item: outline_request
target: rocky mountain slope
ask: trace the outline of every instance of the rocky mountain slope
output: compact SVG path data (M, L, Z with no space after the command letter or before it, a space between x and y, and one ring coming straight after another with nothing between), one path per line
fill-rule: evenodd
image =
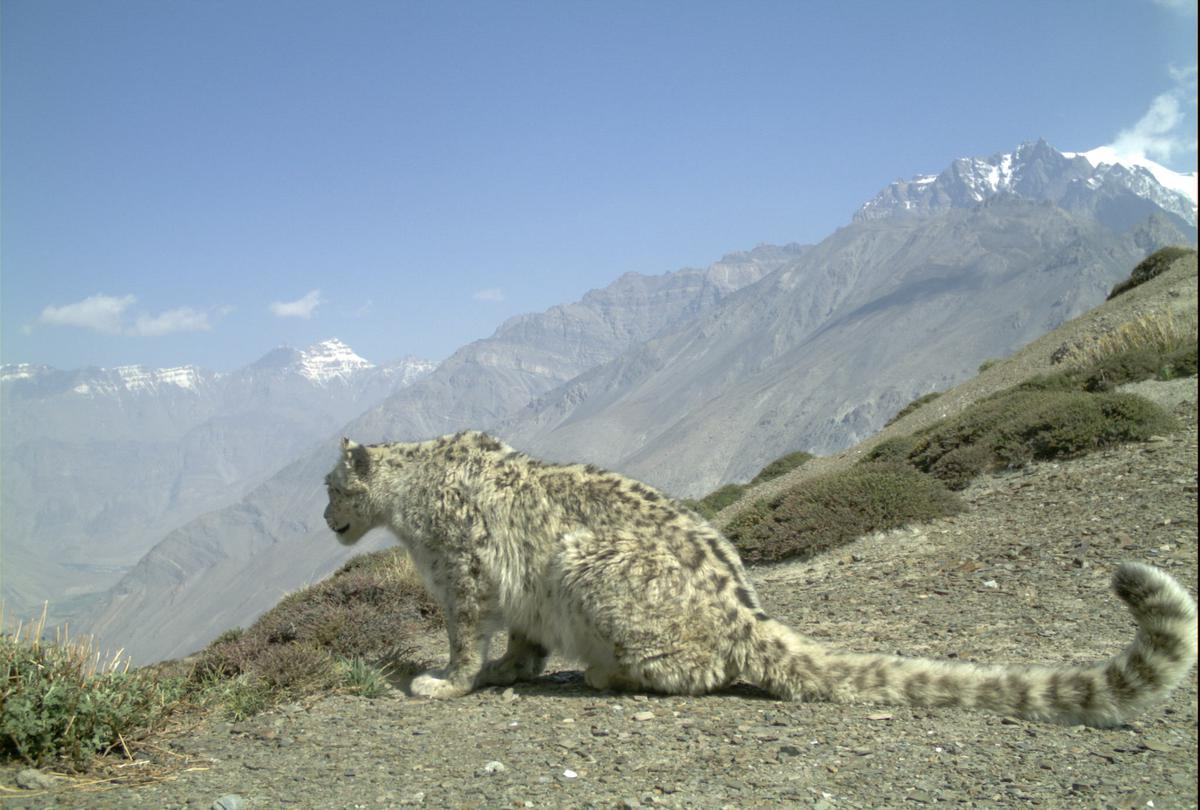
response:
M5 505L0 521L4 539L3 596L10 614L24 615L48 600L55 611L69 609L72 598L109 587L168 531L234 500L307 447L365 409L430 372L434 364L410 358L380 366L367 362L338 340L328 340L303 350L280 347L249 366L224 375L193 367L150 369L137 366L69 371L25 365L5 366L0 372L0 405L4 416L0 434L0 495Z
M1103 165L1098 171L1083 157L1068 158L1040 141L989 161L965 159L928 181L890 188L864 206L857 219L788 265L724 301L710 316L664 333L534 401L494 430L520 449L556 459L582 459L624 471L677 495L696 496L729 481L744 480L785 450L804 450L823 455L845 448L877 431L892 414L921 393L944 389L971 376L983 361L1003 356L1096 305L1147 251L1170 243L1195 243L1194 204L1175 190L1160 185L1148 171ZM1191 210L1191 226L1154 200ZM1154 185L1156 193L1138 197L1134 181ZM1104 200L1118 200L1126 223Z

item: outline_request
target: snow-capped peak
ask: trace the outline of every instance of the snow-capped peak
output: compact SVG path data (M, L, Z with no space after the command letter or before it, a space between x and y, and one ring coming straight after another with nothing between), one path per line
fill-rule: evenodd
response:
M1184 227L1197 227L1196 174L1182 175L1142 157L1123 157L1107 146L1085 152L1059 152L1043 140L1021 144L1015 151L984 158L958 158L938 175L921 174L908 181L898 179L862 206L854 217L855 221L866 221L896 215L929 215L952 208L974 208L996 197L1009 196L1035 202L1050 202L1076 214L1093 217L1108 227L1120 232L1146 219L1146 208L1135 200L1149 201Z
M1111 146L1102 146L1085 152L1072 153L1064 152L1064 157L1071 158L1078 156L1085 158L1093 167L1098 168L1104 165L1119 165L1131 168L1141 168L1150 172L1161 186L1183 194L1192 201L1193 205L1197 205L1197 173L1193 172L1185 174L1176 172L1142 156L1130 156L1120 155Z
M338 339L334 338L315 344L300 352L296 360L297 371L303 376L317 383L323 383L335 379L344 379L359 371L375 367L374 364L359 356L347 345Z
M52 371L49 366L45 366L23 363L16 364L6 364L0 367L0 382L9 382L28 379L32 379Z

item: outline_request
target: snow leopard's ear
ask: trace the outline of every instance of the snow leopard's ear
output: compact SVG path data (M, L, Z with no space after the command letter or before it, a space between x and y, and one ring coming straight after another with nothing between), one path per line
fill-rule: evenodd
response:
M370 459L367 448L343 436L342 443L343 457L357 476L364 477L370 473Z

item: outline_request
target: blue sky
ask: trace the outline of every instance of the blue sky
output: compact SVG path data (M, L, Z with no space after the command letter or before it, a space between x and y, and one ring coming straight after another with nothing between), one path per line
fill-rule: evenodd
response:
M0 23L0 360L72 367L134 363L235 369L280 344L301 346L336 335L376 363L409 354L438 359L493 330L506 317L570 301L628 271L659 274L763 243L816 242L847 222L856 207L893 179L940 170L957 156L994 154L1040 136L1061 150L1083 150L1124 139L1180 172L1196 169L1196 3L1137 0L990 2L356 2L2 0Z

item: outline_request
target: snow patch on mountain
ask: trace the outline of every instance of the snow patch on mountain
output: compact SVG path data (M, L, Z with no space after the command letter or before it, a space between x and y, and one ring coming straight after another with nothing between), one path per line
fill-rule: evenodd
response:
M296 372L317 384L324 384L334 380L346 380L358 372L375 367L372 363L358 355L347 345L335 338L315 344L300 352L295 364Z
M908 181L896 180L862 206L853 218L858 222L887 217L899 213L933 213L951 208L973 207L1000 195L1010 194L1030 201L1050 202L1073 212L1096 217L1111 228L1119 221L1146 216L1128 201L1141 199L1195 228L1197 221L1196 173L1180 174L1145 158L1118 156L1111 148L1103 147L1085 152L1059 152L1041 140L1020 145L1015 151L986 158L973 157L956 159L938 175L921 174Z
M53 371L50 367L46 366L23 363L17 364L6 364L0 367L0 383L31 379L37 378Z
M1083 157L1097 169L1107 165L1120 165L1129 168L1140 168L1149 172L1159 184L1166 188L1184 195L1191 200L1194 207L1197 203L1197 172L1183 173L1176 172L1142 156L1122 156L1110 147L1103 146L1084 152L1074 153L1064 152L1064 157L1072 158L1076 156Z

